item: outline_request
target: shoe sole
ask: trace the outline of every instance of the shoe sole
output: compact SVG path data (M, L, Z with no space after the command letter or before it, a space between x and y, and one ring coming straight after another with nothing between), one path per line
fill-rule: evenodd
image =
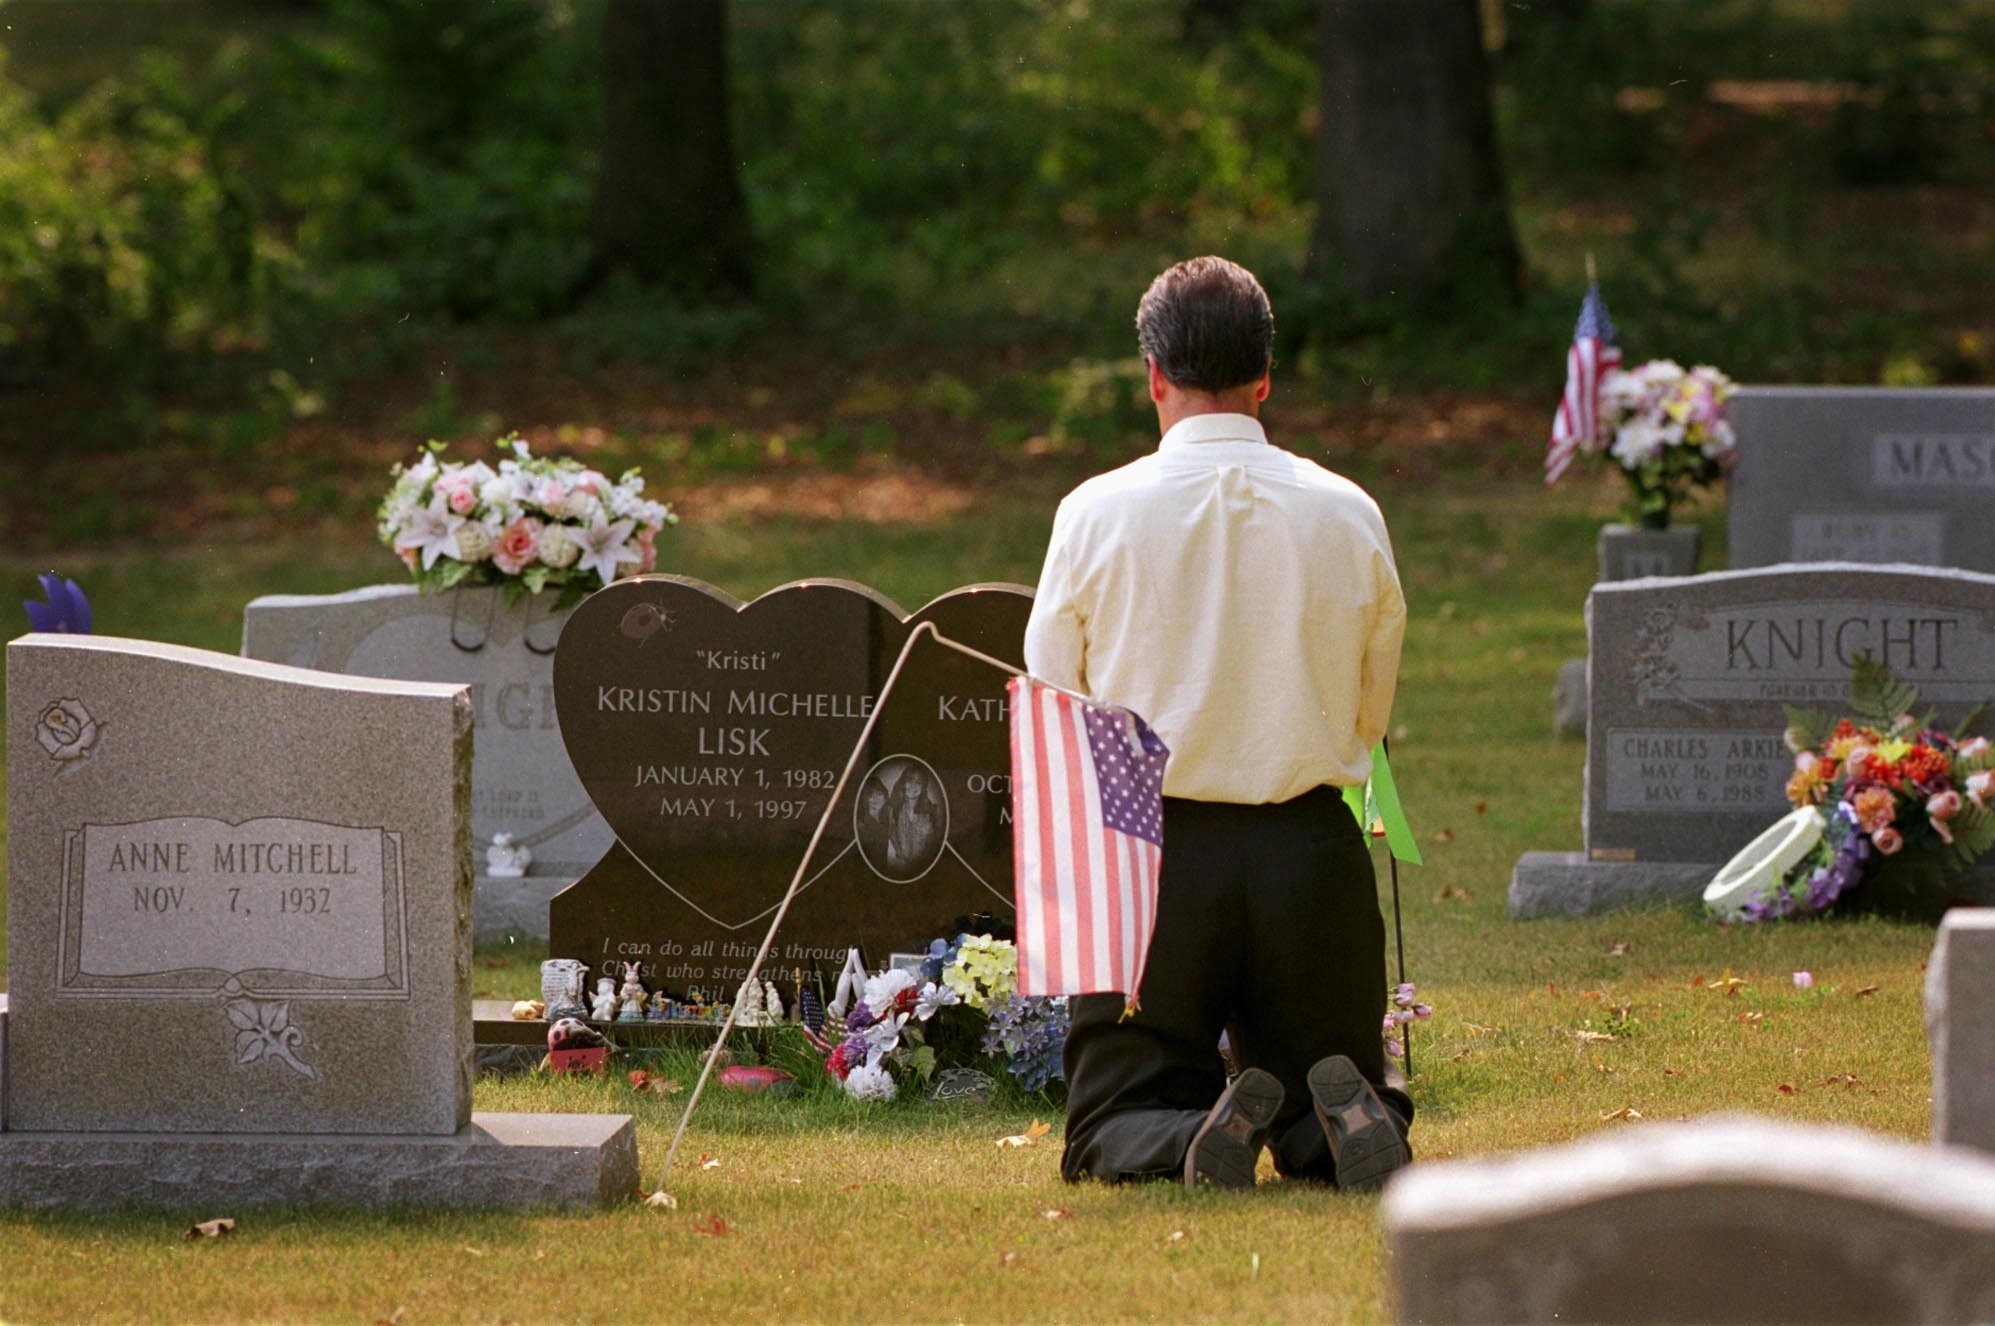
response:
M1187 1150L1184 1174L1185 1186L1195 1189L1207 1185L1228 1189L1252 1188L1265 1133L1272 1124L1285 1096L1279 1080L1264 1070L1249 1068L1236 1077L1221 1095Z
M1316 1114L1329 1139L1335 1163L1338 1188L1348 1191L1368 1191L1381 1187L1391 1173L1406 1164L1411 1154L1375 1091L1349 1059L1339 1056L1312 1066L1307 1078Z

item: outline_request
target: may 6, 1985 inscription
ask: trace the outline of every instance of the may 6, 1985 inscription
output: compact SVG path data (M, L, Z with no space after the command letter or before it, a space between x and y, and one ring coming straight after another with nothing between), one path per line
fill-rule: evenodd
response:
M56 997L203 997L233 981L264 994L406 996L407 982L399 834L288 818L262 818L235 826L219 819L191 817L83 827L65 835L65 883L60 921L62 959Z

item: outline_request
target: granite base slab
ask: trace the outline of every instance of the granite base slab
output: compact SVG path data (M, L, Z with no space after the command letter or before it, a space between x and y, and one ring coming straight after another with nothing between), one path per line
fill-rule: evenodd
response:
M1514 866L1508 897L1512 918L1578 917L1634 907L1676 904L1697 898L1723 863L1694 863L1651 861L1594 861L1584 852L1538 852L1526 852Z
M453 1136L0 1132L0 1208L39 1210L105 1210L131 1208L225 1214L260 1206L364 1207L435 1207L490 1210L607 1206L630 1199L640 1188L634 1122L630 1115L474 1113L470 1124Z
M503 943L509 940L530 939L544 942L548 936L548 903L554 895L574 882L573 876L560 875L492 876L481 873L475 876L473 930L474 942L481 944Z

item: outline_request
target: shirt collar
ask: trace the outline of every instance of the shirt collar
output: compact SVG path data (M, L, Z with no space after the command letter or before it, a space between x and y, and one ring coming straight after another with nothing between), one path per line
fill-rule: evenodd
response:
M1196 444L1222 442L1246 442L1267 444L1267 436L1259 420L1249 415L1234 413L1208 413L1189 416L1181 420L1164 434L1160 442L1160 450Z

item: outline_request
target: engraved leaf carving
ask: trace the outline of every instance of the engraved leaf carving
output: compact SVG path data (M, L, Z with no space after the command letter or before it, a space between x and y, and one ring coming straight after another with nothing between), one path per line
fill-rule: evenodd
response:
M252 1029L239 1032L235 1040L236 1064L250 1064L263 1056L267 1043L258 1032Z
M236 1064L244 1065L265 1057L276 1059L308 1079L315 1079L318 1075L316 1069L298 1058L295 1051L307 1041L304 1031L290 1023L288 1001L260 1001L245 997L230 1002L224 1009L228 1019L238 1030L235 1040Z
M242 1031L251 1032L257 1027L257 1018L254 1005L249 1002L239 1000L226 1005L225 1012L232 1025Z

